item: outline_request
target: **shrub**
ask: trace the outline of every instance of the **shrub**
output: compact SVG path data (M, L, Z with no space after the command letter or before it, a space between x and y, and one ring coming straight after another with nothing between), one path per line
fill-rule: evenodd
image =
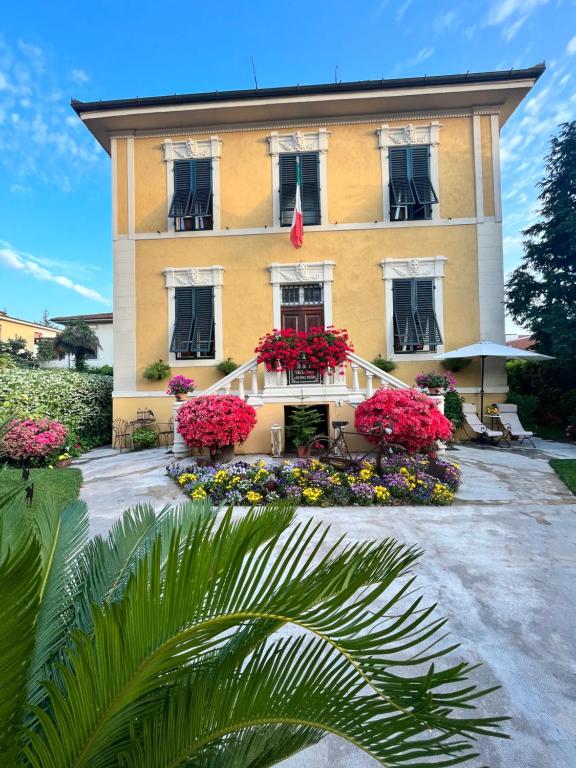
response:
M148 427L141 427L134 430L131 437L135 449L145 449L154 447L157 442L157 433L152 429Z
M576 389L569 389L561 397L559 403L559 409L567 425L571 426L576 425Z
M244 442L252 430L256 422L256 414L255 409L240 398L234 395L209 395L194 398L180 407L177 417L178 425L178 430L182 435L187 445L191 447L208 448L214 452L217 448Z
M161 360L158 360L145 368L143 372L143 377L150 380L161 380L166 378L171 374L171 369L169 365Z
M454 431L462 427L464 423L463 405L464 399L455 389L449 389L444 396L444 415L449 419L452 424Z
M238 368L238 364L233 361L229 356L227 359L220 362L217 366L217 370L224 375L228 375Z
M108 376L100 376L68 370L48 369L25 370L17 369L0 370L0 418L14 415L20 418L45 418L56 419L66 426L73 434L73 438L85 449L109 443L111 438L112 404L112 378Z
M413 389L404 389L394 390L380 389L372 397L358 405L355 415L355 424L358 431L364 433L368 441L375 443L379 441L380 436L373 433L380 428L387 428L392 431L384 438L390 442L402 445L410 452L433 449L436 440L449 440L452 434L452 423L440 412L433 401L425 394Z
M539 401L537 396L520 394L516 392L510 391L507 397L507 402L517 405L517 410L519 419L525 429L535 429L535 422L534 415L537 410L539 405ZM502 419L505 423L505 414L503 414Z
M34 419L14 420L9 427L2 441L2 449L9 458L15 461L41 463L45 459L56 456L61 448L65 445L69 430L57 420L44 419Z
M385 359L380 354L372 360L372 364L379 368L381 370L385 372L389 373L393 371L397 368L397 363L391 360Z
M450 373L444 374L433 371L431 372L418 374L415 378L417 386L423 389L438 388L447 390L454 387L456 382L454 378Z
M185 494L196 500L208 499L215 505L224 504L247 505L273 502L282 499L289 499L299 504L318 506L370 505L385 506L405 504L450 505L460 482L459 466L448 462L432 460L425 456L391 455L384 461L382 475L378 475L373 464L367 461L360 468L341 471L316 459L301 460L294 464L286 463L278 464L262 461L252 464L242 461L226 466L201 467L195 464L188 466L173 464L167 468L168 475L178 483Z
M113 376L113 366L106 364L100 366L90 366L86 369L88 373L92 374L101 375Z

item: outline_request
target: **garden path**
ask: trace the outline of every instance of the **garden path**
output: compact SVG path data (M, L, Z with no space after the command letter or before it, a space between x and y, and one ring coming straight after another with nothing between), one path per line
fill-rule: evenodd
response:
M512 740L482 739L480 745L482 764L497 768L573 768L576 764L576 704L574 680L576 665L576 615L573 596L576 579L576 500L547 464L550 457L576 458L576 446L538 440L537 449L486 449L464 446L446 456L462 465L464 481L452 507L340 508L309 508L301 512L330 522L332 538L344 533L359 540L391 536L408 543L417 543L426 550L418 568L418 582L426 601L439 602L439 610L448 616L451 635L462 643L457 655L464 660L483 663L474 677L481 686L501 685L502 689L480 704L480 711L508 713L513 717L509 729ZM93 533L104 533L126 506L147 500L157 506L186 499L176 485L162 474L170 458L163 449L121 454L102 448L85 455L78 463L85 477L81 495L89 504ZM327 737L321 744L282 763L283 768L367 768L378 765L370 758L335 737Z

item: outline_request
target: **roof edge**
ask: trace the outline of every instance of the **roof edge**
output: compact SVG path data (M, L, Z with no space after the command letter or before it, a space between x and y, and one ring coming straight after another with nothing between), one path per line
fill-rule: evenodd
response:
M277 87L271 88L219 91L124 99L84 102L75 99L71 99L71 106L78 115L89 112L143 107L166 106L259 99L296 96L362 92L382 90L392 90L396 88L419 88L426 86L458 85L505 82L511 82L528 79L538 80L546 68L543 62L529 68L460 74L374 80Z

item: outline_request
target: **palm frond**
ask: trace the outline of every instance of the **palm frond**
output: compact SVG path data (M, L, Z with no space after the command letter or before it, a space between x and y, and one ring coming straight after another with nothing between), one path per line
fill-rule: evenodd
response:
M441 641L444 621L431 617L434 606L425 608L411 594L411 580L406 576L420 553L393 541L330 547L326 553L328 529L310 521L289 527L292 509L279 521L277 509L250 510L235 520L230 509L219 518L207 517L190 526L184 538L181 528L173 531L167 548L159 537L141 560L120 597L93 614L93 634L77 633L59 684L49 687L51 714L41 714L41 732L32 735L27 757L34 768L99 767L114 765L118 754L130 749L133 724L159 718L167 686L177 690L193 671L196 675L194 703L214 722L233 723L223 736L239 730L234 707L242 688L246 707L254 695L254 707L267 701L277 717L262 712L244 725L248 728L278 722L339 733L389 765L423 765L426 758L437 758L436 766L456 765L471 755L469 738L476 734L498 735L499 718L456 718L454 710L470 708L473 695L470 685L461 685L470 669L462 664L441 670L425 665L450 651ZM284 624L296 625L313 639L295 641L266 650L266 638ZM220 704L211 698L209 679L218 677ZM245 642L235 645L232 635L240 630L246 633ZM199 682L206 669L210 671L203 690ZM213 738L196 743L199 749L214 743ZM227 689L229 679L243 684ZM390 675L389 666L406 673ZM276 711L270 702L287 706ZM269 693L260 695L258 683Z
M18 740L25 702L26 682L30 656L34 646L34 626L38 610L41 575L41 562L40 545L31 528L23 519L18 526L18 537L11 535L12 547L2 547L0 559L0 765L12 768L17 764ZM5 507L0 518L0 540L6 537L5 516L9 508Z
M39 599L40 604L36 624L35 642L28 672L27 690L29 704L34 706L39 704L46 694L45 689L40 682L50 676L49 664L59 656L62 646L69 636L74 614L74 603L76 598L74 578L76 560L81 549L85 544L88 533L88 511L85 503L77 501L69 504L61 511L49 500L42 500L34 515L42 557L42 576L40 584Z

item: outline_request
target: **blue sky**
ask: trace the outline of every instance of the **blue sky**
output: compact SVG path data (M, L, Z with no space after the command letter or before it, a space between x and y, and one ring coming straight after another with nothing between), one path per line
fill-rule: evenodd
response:
M306 4L284 0L282 4L245 0L161 5L143 0L108 0L76 2L29 0L25 7L13 2L4 7L0 37L0 308L26 319L39 319L46 307L52 315L106 311L112 307L109 158L96 144L69 107L70 97L91 100L252 87L251 55L255 58L259 87L334 81L335 66L340 80L350 80L519 68L545 60L549 69L531 95L504 128L502 148L506 270L515 267L521 255L521 231L535 219L536 183L541 175L547 142L559 123L576 117L576 0L482 0L425 2L421 0L318 0Z

